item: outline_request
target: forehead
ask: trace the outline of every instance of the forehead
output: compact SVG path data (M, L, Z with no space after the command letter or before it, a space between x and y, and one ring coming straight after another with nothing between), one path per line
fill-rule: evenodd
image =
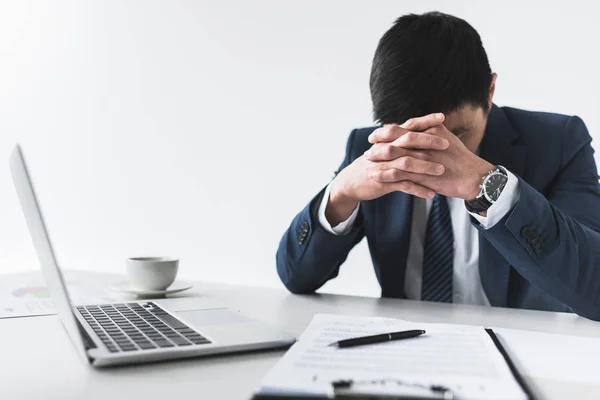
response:
M486 119L486 115L481 107L474 107L470 105L466 105L451 113L446 115L444 125L452 132L456 134L476 129L481 129L485 127Z

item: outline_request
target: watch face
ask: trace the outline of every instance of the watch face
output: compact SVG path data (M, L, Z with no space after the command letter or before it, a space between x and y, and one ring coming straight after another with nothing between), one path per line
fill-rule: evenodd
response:
M484 194L488 201L493 202L497 201L503 189L507 182L508 177L498 171L489 176L484 183Z

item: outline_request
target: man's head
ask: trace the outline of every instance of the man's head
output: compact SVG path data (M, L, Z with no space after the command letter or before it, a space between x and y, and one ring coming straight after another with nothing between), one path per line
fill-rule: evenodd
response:
M411 118L438 112L446 114L445 126L460 138L471 151L475 151L483 136L495 86L495 75L491 71L488 60L479 35L473 27L460 18L436 12L419 15L411 14L400 17L381 39L374 55L370 80L370 86L375 120L382 124L400 124Z

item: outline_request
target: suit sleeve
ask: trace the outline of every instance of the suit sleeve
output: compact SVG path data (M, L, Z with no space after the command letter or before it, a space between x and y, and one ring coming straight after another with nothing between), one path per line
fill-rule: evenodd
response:
M281 280L288 290L294 293L310 293L316 291L329 280L335 278L338 274L340 266L346 259L349 252L364 236L362 217L360 210L350 232L344 235L336 235L327 231L319 222L318 210L325 192L324 187L293 220L290 226L284 234L280 242L276 257L277 271ZM348 139L345 158L336 174L352 162L352 149L354 137L356 131L352 131Z
M600 189L591 138L582 120L577 117L570 117L565 127L567 131L562 147L561 169L545 197L519 177L520 197L516 205L498 224L487 230L477 227L480 231L501 253L522 276L535 286L565 304L578 314L594 320L600 320Z

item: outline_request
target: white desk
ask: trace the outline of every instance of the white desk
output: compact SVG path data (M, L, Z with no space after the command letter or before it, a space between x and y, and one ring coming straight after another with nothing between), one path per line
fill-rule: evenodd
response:
M76 399L161 399L183 398L214 399L248 399L262 377L275 363L284 352L280 351L212 357L137 366L98 370L86 367L77 356L57 316L0 319L0 399L59 399L63 400ZM493 326L600 337L600 324L569 314L425 303L404 300L367 298L333 295L294 296L282 290L198 283L192 291L170 301L186 301L184 297L197 296L203 301L223 303L250 316L275 325L297 336L302 332L315 313L322 312L353 315L394 317L421 321ZM540 399L599 399L600 379L596 386L529 378L528 382ZM106 282L114 282L122 278L115 275L97 274L85 274L86 277Z

